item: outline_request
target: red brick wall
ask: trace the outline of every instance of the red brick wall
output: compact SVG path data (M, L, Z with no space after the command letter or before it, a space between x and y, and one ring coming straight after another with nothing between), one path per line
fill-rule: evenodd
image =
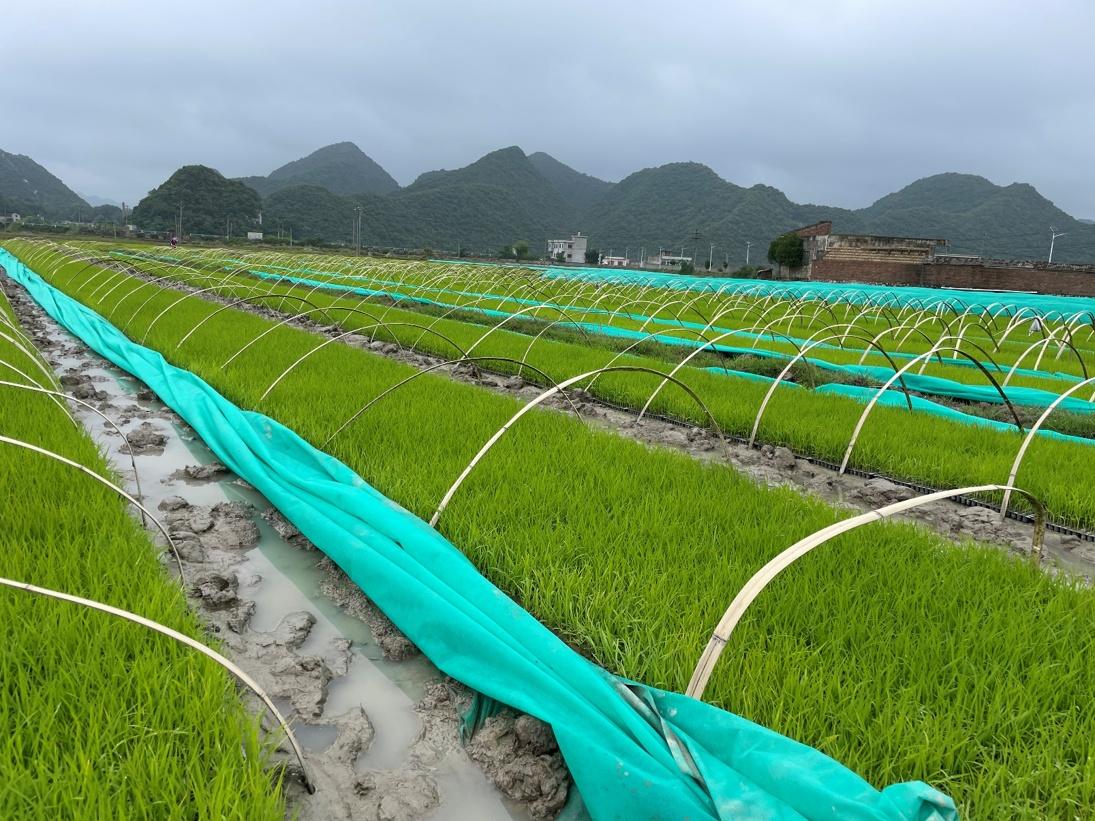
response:
M831 221L824 221L794 231L799 237L806 238L831 234L832 225Z
M900 286L916 286L1028 291L1075 296L1095 296L1095 269L1091 272L1026 268L989 267L972 264L929 263L925 264L842 260L827 260L824 258L814 261L811 279L838 282L856 282Z
M874 283L890 285L919 285L923 265L918 263L872 261L830 260L823 257L813 262L811 279L839 282L851 282Z
M924 265L924 285L934 287L978 288L992 290L1016 290L1076 296L1095 296L1095 272L986 267L975 265L957 265L941 263Z

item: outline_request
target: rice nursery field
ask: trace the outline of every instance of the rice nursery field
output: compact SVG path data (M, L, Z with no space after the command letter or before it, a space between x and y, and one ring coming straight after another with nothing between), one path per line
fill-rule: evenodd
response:
M7 242L7 247L50 283L107 317L129 336L200 376L240 407L261 410L344 462L385 495L427 520L480 447L523 406L513 398L430 374L409 381L332 437L356 410L417 370L403 363L318 335L210 298L257 301L288 316L311 311L328 323L444 357L497 356L493 368L548 385L614 364L670 371L691 351L701 352L675 374L698 395L723 429L748 436L770 383L717 372L734 364L702 344L709 338L728 347L793 357L812 335L831 347L811 349L832 364L912 359L951 337L995 362L997 375L1019 365L1008 385L1059 392L1081 381L1092 360L1091 317L1041 317L1042 360L1024 316L930 306L791 303L748 294L685 294L546 279L532 271L298 255L247 255L233 251L183 252L173 260L117 246ZM790 567L757 599L726 648L703 698L829 754L878 786L920 778L954 797L965 817L982 818L1082 818L1094 804L1095 595L1081 580L1055 576L992 547L955 543L908 525L884 523L846 533ZM584 654L619 675L682 692L717 620L746 580L785 547L845 515L790 490L759 487L731 470L589 428L572 415L532 411L521 418L475 468L439 519L438 527L493 582ZM852 464L947 487L1006 481L1021 434L978 427L925 413L880 406L873 411L853 451ZM854 398L799 388L776 388L760 425L760 439L839 461L865 405ZM1089 444L1037 437L1015 482L1044 500L1056 518L1084 526L1095 524L1095 502L1087 485L1094 462ZM599 397L641 409L661 379L632 371L603 373L589 389ZM652 400L650 409L703 425L708 419L692 397L670 385ZM984 377L942 348L923 373L970 385ZM606 327L640 334L641 348L625 349ZM85 549L56 562L56 572L100 554ZM701 347L667 343L699 325ZM866 342L890 329L884 355ZM228 686L208 684L223 712ZM843 347L831 337L851 326ZM180 283L205 291L187 296Z
M78 257L67 278L86 281L89 304L97 308L121 296L119 313L133 311L149 326L161 323L145 289L126 299L119 259L151 276L277 309L288 317L301 314L442 357L503 357L477 361L478 368L521 375L544 386L610 365L644 367L671 374L692 389L706 407L681 390L651 375L610 373L578 383L601 399L707 426L711 413L723 432L791 448L798 453L940 488L1006 481L1028 429L1063 392L1075 389L1047 418L1019 464L1016 481L1042 499L1055 521L1086 529L1095 528L1095 498L1086 485L1095 467L1093 385L1078 386L1095 367L1095 319L1088 313L1042 318L1032 333L1033 313L997 305L979 314L958 306L867 306L849 303L800 304L740 294L729 296L551 280L529 270L305 255L241 255L235 252L196 252L176 262L122 248L85 245L67 252ZM922 381L911 393L955 406L971 391L977 398L961 420L929 412L909 412L899 379L865 420L852 448L849 444L871 397L894 372L889 366L911 366L901 378ZM773 390L772 381L802 349L812 364L795 363L787 379ZM969 423L976 413L998 419L995 428ZM189 347L209 326L202 325L178 347ZM861 359L871 375L833 369L856 366ZM934 359L914 360L942 343ZM1012 405L1002 404L994 382L1008 395ZM1055 428L1075 436L1054 440Z
M270 770L256 720L244 711L230 674L203 656L147 629L79 606L0 586L1 682L0 714L0 818L168 818L185 808L187 817L252 819L285 817L277 778ZM0 485L6 490L0 512L0 576L129 609L207 643L208 639L189 610L181 586L161 569L159 551L116 493L68 465L7 442L0 442ZM51 395L0 385L0 436L50 450L109 479L109 468L94 443ZM62 390L16 325L6 299L0 294L0 359L3 382Z

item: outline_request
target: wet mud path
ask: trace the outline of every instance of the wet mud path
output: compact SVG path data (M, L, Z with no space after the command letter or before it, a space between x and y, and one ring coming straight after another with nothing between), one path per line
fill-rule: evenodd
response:
M538 819L555 817L567 799L569 777L549 728L532 717L503 714L490 719L466 747L459 740L459 716L470 702L470 692L435 669L335 565L313 546L252 487L225 468L186 424L139 382L93 353L46 316L19 287L5 280L4 289L25 330L56 371L66 392L94 405L122 428L126 441L98 415L72 403L71 410L105 452L130 493L136 490L130 456L136 461L144 504L165 523L181 555L188 598L226 654L257 680L289 718L303 748L316 793L309 795L286 744L276 754L284 768L289 812L303 819ZM261 702L247 694L252 710L261 712Z

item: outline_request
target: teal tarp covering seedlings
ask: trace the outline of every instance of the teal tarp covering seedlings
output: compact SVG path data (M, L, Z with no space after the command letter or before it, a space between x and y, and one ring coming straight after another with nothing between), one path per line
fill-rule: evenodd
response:
M493 699L549 722L586 805L594 818L727 819L956 819L952 800L920 781L898 784L879 791L846 768L817 751L711 705L677 694L622 681L583 658L485 579L453 545L419 519L375 490L344 464L312 447L290 430L264 415L239 409L193 373L172 366L157 352L134 343L98 314L58 291L0 248L0 263L53 318L100 354L144 382L194 429L221 460L258 490L342 569L443 672Z

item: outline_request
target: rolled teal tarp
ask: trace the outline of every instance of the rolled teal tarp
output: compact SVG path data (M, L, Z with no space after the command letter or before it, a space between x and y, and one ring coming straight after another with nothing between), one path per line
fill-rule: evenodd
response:
M100 354L145 383L196 431L220 460L259 491L328 556L332 558L382 611L444 672L477 691L550 723L590 814L603 819L848 819L950 821L958 816L950 798L920 781L893 785L879 791L851 771L817 751L718 708L675 693L624 682L583 658L485 579L453 545L418 518L378 492L344 464L312 447L289 429L264 415L239 409L193 373L171 366L158 352L133 343L101 316L58 291L1 248L0 264L58 322Z

